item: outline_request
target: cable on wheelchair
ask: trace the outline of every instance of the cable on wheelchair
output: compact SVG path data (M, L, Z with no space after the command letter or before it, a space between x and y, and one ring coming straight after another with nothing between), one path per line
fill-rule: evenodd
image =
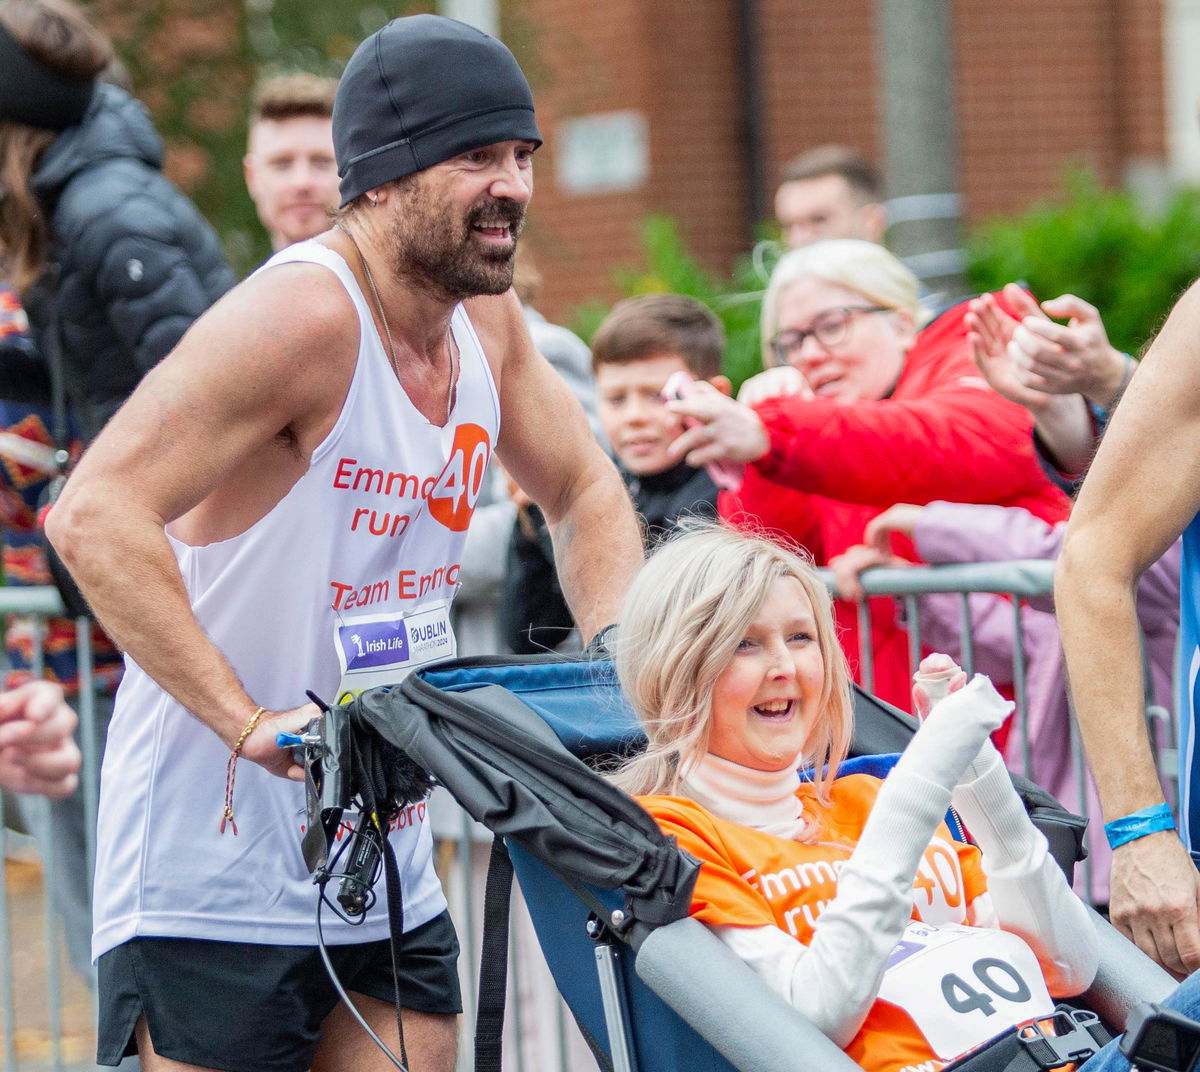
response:
M397 1069L408 1072L399 993L397 941L403 934L402 888L395 856L385 831L404 805L425 799L432 785L432 777L392 746L373 736L356 740L339 709L331 709L310 691L309 696L323 712L298 735L282 734L276 739L280 747L293 747L305 768L308 827L302 848L319 892L316 909L316 933L319 954L337 994L367 1034ZM359 926L379 900L374 888L384 869L387 873L389 929L400 1056L396 1057L357 1009L336 973L325 942L321 913L325 904L348 925ZM341 817L356 804L360 819L351 827ZM329 897L328 882L339 879L336 902ZM327 854L330 840L341 841L331 859ZM337 867L348 854L348 865L340 872Z

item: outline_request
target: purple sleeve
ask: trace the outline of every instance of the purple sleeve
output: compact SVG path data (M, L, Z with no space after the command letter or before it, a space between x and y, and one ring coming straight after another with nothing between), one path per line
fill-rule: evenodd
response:
M914 533L914 543L922 559L931 564L1005 561L1017 559L1055 559L1061 548L1065 523L1051 525L1022 508L934 501L923 508Z

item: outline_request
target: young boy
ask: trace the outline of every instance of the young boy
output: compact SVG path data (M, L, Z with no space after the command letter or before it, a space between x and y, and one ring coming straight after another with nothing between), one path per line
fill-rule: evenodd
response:
M683 371L729 395L731 382L720 373L725 341L721 324L705 306L690 297L671 294L654 294L620 301L606 317L592 339L592 359L596 380L599 418L644 524L647 545L656 543L674 528L678 519L684 515L714 516L718 490L707 472L670 458L666 448L685 428L680 418L668 410L660 394L672 374Z

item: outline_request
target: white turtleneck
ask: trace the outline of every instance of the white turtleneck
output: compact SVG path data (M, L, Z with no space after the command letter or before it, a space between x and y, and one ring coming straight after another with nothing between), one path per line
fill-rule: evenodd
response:
M802 802L796 794L799 782L796 770L800 757L780 771L762 771L746 767L710 753L706 754L684 774L682 793L719 818L783 838L799 840L809 831L809 823L804 820Z

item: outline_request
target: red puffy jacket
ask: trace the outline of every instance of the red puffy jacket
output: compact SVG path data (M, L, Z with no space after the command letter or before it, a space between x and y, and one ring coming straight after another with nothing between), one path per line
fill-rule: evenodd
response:
M756 406L770 437L770 451L747 469L744 483L738 494L722 493L718 512L735 523L782 532L808 549L820 566L862 540L866 524L890 505L938 500L1022 507L1051 524L1066 519L1070 500L1046 478L1034 453L1030 412L991 390L972 361L965 323L966 302L954 306L922 330L907 355L896 388L886 400L843 403L828 399L775 398ZM906 710L910 705L907 636L897 621L895 600L871 600L875 693ZM843 644L858 679L858 627L855 606L838 600L835 610ZM895 540L895 552L920 562L910 540Z

